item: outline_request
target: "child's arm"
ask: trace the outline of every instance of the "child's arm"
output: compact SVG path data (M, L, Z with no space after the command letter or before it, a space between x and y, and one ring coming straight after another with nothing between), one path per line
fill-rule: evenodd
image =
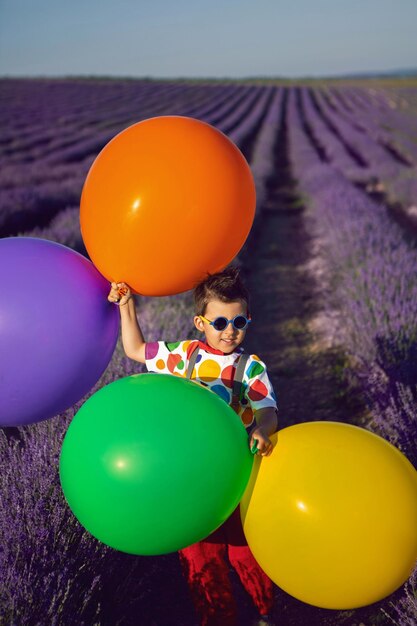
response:
M273 445L269 438L269 436L276 432L278 427L277 413L275 407L266 407L256 410L255 415L256 427L250 432L250 449L254 444L256 440L257 444L258 452L261 456L269 456L273 450Z
M135 302L129 287L124 283L112 283L111 284L111 290L107 299L119 305L121 320L122 343L126 356L144 364L145 362L145 351L146 343L137 319L136 313Z

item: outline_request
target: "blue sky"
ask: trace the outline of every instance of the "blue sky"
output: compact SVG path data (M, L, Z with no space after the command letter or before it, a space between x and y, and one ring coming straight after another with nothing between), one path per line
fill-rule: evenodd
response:
M109 75L118 76L191 77L304 76L332 75L354 72L417 67L417 0L172 0L0 0L0 75L19 76Z

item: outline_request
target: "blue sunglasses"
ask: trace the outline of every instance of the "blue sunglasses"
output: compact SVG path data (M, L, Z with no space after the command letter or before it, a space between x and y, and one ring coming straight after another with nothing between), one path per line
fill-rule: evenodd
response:
M232 323L233 327L237 330L244 330L252 320L242 315L237 315L232 319L228 319L222 316L216 318L215 320L211 321L204 317L203 315L198 316L204 321L211 325L214 329L218 331L222 331L226 329L229 323Z

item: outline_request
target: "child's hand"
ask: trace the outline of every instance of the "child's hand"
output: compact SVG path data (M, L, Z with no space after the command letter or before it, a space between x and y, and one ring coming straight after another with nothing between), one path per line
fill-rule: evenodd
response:
M258 427L253 430L251 434L249 446L251 450L256 441L257 446L257 450L256 454L259 456L271 456L273 449L273 445L271 441L261 427Z
M119 283L111 282L111 289L108 298L109 302L112 302L121 306L127 303L131 297L131 291L129 287L126 283Z

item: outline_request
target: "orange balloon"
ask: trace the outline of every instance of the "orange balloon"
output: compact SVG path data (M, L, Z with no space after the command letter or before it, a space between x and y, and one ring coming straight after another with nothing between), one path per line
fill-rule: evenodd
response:
M209 273L221 271L237 254L246 240L254 219L256 198L253 178L248 164L239 149L222 133L208 124L192 118L177 116L163 116L153 118L134 124L114 137L97 156L87 176L82 192L80 217L83 240L91 259L100 272L110 281L125 282L137 293L155 296L175 294L192 288Z

